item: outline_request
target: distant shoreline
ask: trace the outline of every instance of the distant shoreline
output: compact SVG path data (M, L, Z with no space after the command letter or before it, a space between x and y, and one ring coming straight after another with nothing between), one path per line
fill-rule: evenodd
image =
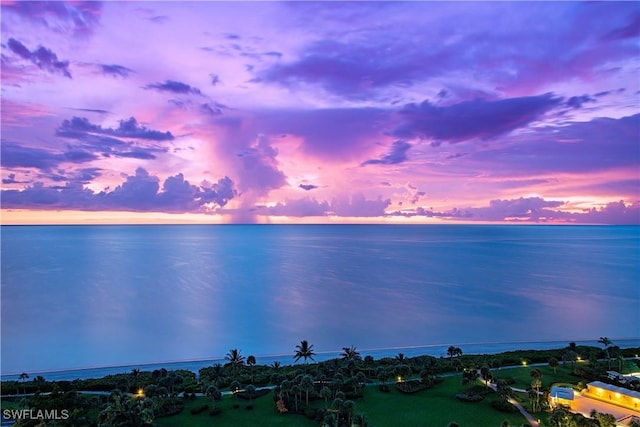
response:
M402 352L406 357L425 355L437 357L446 357L447 348L451 345L459 346L466 355L496 354L513 351L542 350L551 350L562 349L572 342L579 346L586 346L601 347L597 340L554 340L550 341L491 342L479 343L462 343L440 344L400 347L390 347L375 349L357 349L362 357L369 355L377 359L385 357L392 357ZM146 371L164 368L168 370L185 369L198 373L199 369L217 363L225 363L224 356L217 357L175 361L132 363L105 366L24 371L32 378L42 376L48 381L59 381L80 379L99 378L109 375L129 372L133 369L138 369ZM276 361L286 365L293 365L293 350L290 354L262 355L255 355L258 365L268 365ZM622 348L640 347L640 338L617 338L612 340L613 344ZM342 350L316 352L315 361L319 362L339 358ZM0 374L0 381L18 380L21 372L6 374Z

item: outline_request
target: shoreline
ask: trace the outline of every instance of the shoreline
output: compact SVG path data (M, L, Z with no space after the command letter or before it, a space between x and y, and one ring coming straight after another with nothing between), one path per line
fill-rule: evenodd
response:
M446 357L447 348L451 345L459 346L466 355L496 354L513 351L525 350L553 350L565 347L571 342L575 342L579 346L587 346L600 347L599 343L595 340L568 340L466 343L439 344L358 350L362 357L369 355L377 359L388 357L395 357L399 352L408 357L427 355L437 357ZM109 375L127 373L134 369L139 369L143 371L150 371L163 368L170 370L182 369L189 370L198 375L198 370L216 363L226 363L224 356L216 357L173 361L132 363L104 366L25 371L31 379L41 375L48 381L71 381L77 379L101 378ZM269 355L255 355L258 365L268 365L276 361L286 365L295 365L292 353ZM640 347L640 338L612 338L613 344L623 348ZM316 352L315 362L319 362L339 358L342 350ZM0 374L0 381L7 381L18 380L21 372L5 374ZM240 349L245 357L249 354Z

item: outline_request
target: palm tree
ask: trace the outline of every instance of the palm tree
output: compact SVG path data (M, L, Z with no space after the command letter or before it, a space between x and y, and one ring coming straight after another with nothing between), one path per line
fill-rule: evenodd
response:
M503 379L499 379L496 384L496 392L499 397L503 400L508 400L508 398L513 396L513 391L507 381Z
M308 407L309 403L309 392L314 390L314 383L313 378L309 375L304 375L301 380L300 382L300 386L301 390L305 392L306 396L306 404Z
M371 376L371 371L374 365L375 360L374 360L373 356L369 355L368 355L364 357L363 362L364 360L364 365L367 369L367 375L370 376Z
M320 391L320 396L324 399L325 403L325 409L329 408L328 407L328 399L332 397L332 391L327 386L323 386L321 390Z
M291 387L291 391L294 395L295 407L295 411L298 412L298 394L301 394L301 387L297 384L293 384Z
M343 360L350 361L356 361L361 359L360 354L353 345L349 347L343 347L343 351L341 355Z
M26 373L24 372L20 374L19 378L23 385L23 394L27 395L26 394L26 387L25 382L29 377L30 376Z
M485 388L488 388L488 384L492 377L491 371L489 367L487 366L483 366L480 370L480 374L482 378L485 382Z
M350 426L352 425L352 418L355 411L355 404L356 403L351 400L347 400L343 402L341 410L342 409L343 410L345 415L347 419L347 425Z
M212 365L212 369L210 370L209 375L211 379L215 384L217 387L219 379L223 378L224 374L224 370L223 366L219 363L217 363Z
M376 371L376 376L383 386L386 386L386 381L390 378L390 374L388 369L382 366L379 366Z
M597 342L602 344L606 355L608 364L608 368L611 369L610 358L609 350L609 346L611 346L612 342L609 338L605 337L600 337L600 338Z
M622 353L618 353L616 357L616 359L618 362L618 370L621 374L623 369L623 364L625 360L625 359Z
M37 387L38 391L42 391L41 390L44 386L46 383L46 381L44 377L40 375L38 375L33 381L34 383Z
M531 407L532 412L537 412L537 404L539 400L539 395L537 391L533 388L532 388L528 391L528 395L530 399ZM532 381L540 381L539 379L536 379ZM532 387L533 387L533 382L532 383Z
M453 346L449 346L447 350L447 354L449 357L451 363L453 362L453 358L462 355L462 350L458 347L451 345Z
M237 380L233 380L230 384L229 387L233 394L235 396L237 392L241 387L241 383Z
M238 367L244 365L244 356L242 356L239 350L235 349L231 349L227 354L225 358L233 368L233 376L235 380L237 373Z
M554 357L551 357L548 362L549 366L553 368L554 374L554 376L557 372L558 363L558 359Z
M296 349L294 357L294 361L297 362L300 358L304 358L305 367L306 371L307 359L315 361L314 357L315 353L313 350L313 345L310 345L307 340L302 340L300 344L296 346Z
M212 385L206 388L206 396L210 397L212 400L212 410L214 410L215 412L216 406L216 401L217 401L221 399L222 395L220 391L215 385Z
M567 350L563 355L563 361L567 361L571 362L572 368L572 374L575 374L575 363L577 359L577 354L576 352L572 350Z
M254 367L256 364L256 360L255 356L251 355L248 355L246 359L246 364L250 367L251 379L251 383L255 382L254 381Z
M256 389L255 385L251 384L250 384L245 387L245 392L249 397L250 401L250 405L252 405L252 400L256 391Z

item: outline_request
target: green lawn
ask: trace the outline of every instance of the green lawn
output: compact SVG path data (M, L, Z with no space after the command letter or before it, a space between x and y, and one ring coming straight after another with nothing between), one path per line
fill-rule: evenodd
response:
M194 427L207 426L254 426L275 427L318 426L315 422L298 415L282 415L277 413L273 399L273 393L253 400L253 410L247 410L248 401L225 395L222 400L217 403L217 407L222 409L221 414L211 417L207 411L194 415L190 414L190 409L207 403L211 406L211 400L207 398L199 398L194 401L186 402L184 411L173 417L159 418L154 421L158 426ZM233 408L234 404L241 405L237 409Z
M454 395L461 391L460 377L450 377L432 389L408 395L400 393L392 385L390 393L383 393L373 386L366 388L363 398L355 400L355 414L365 414L370 424L375 427L445 427L452 421L459 423L461 427L499 427L503 420L508 419L513 426L521 426L526 420L518 413L509 414L498 412L490 406L491 396L479 403L459 402ZM315 422L302 416L289 414L283 415L276 413L271 393L254 401L254 410L246 410L247 401L225 396L218 406L223 409L220 415L212 417L206 412L196 415L190 415L190 408L209 402L208 399L201 398L187 404L183 412L173 417L156 419L158 426L211 426L262 426L267 427L286 426L318 426ZM322 407L324 402L320 400L311 403L315 407ZM234 410L233 403L240 403L240 408Z
M543 374L541 379L543 388L549 389L552 383L577 383L579 378L571 375L571 368L569 363L566 367L558 366L555 375L552 368L548 366L518 367L496 370L493 371L493 376L494 380L511 377L517 382L512 386L516 388L526 389L530 387L532 378L530 374L533 368L538 368Z

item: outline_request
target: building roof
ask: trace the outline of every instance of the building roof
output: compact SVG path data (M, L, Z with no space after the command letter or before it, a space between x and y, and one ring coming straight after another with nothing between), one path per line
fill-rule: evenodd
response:
M599 381L594 381L586 385L599 388L632 397L640 399L640 392L621 387L616 386Z
M574 398L574 393L573 389L569 388L556 386L552 386L551 389L550 393L551 397L561 399L569 400L573 400Z

